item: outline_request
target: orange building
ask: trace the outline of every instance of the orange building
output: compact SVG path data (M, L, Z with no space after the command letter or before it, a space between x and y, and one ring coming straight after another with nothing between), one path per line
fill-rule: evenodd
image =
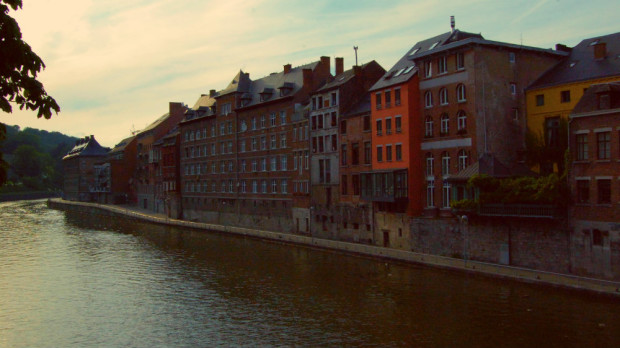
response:
M404 217L418 215L422 212L422 180L420 147L421 137L419 130L421 126L421 120L419 116L419 88L418 69L406 54L371 88L372 171L361 174L362 198L373 202L375 233L375 243L387 246L398 245L408 222Z

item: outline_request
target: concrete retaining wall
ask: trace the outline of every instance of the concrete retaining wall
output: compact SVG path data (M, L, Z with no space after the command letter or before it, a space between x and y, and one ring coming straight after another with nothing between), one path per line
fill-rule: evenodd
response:
M389 259L432 266L472 272L488 275L509 278L522 281L547 284L620 296L620 282L607 281L558 273L539 271L531 269L509 266L493 263L456 258L417 252L393 249L377 246L314 238L307 236L275 232L246 228L162 218L114 206L88 203L66 201L59 199L52 199L48 201L48 206L56 209L78 211L95 214L117 215L149 222L174 226L228 233L282 242L340 251L373 257Z

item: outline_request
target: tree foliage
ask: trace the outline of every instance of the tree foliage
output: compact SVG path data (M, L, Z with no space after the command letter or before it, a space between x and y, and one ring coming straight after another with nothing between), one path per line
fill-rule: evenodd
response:
M568 204L570 196L566 182L565 177L560 177L557 173L553 173L546 176L536 177L530 177L496 178L485 175L476 175L469 179L468 186L477 188L479 191L479 201L483 204L489 203L520 204L552 204L560 206Z
M20 109L36 111L38 119L43 117L47 119L51 118L52 114L60 112L60 107L54 99L47 94L42 83L37 80L37 74L46 67L43 61L22 38L21 30L16 20L9 15L11 9L15 11L22 8L22 0L0 0L0 110L9 114L13 111L12 104L18 105ZM6 182L8 165L0 151L0 187ZM6 127L0 123L0 141L3 141L6 131Z
M531 166L539 166L541 175L547 175L553 173L557 168L557 173L562 173L565 168L565 164L564 155L568 148L568 123L566 119L560 117L555 141L551 141L548 135L534 132L528 128L525 137L525 159L527 164Z
M21 31L17 22L9 14L10 8L16 10L22 7L22 0L0 0L0 110L9 113L13 112L11 103L18 105L20 109L25 109L36 111L38 117L50 118L53 112L58 113L60 108L56 101L47 94L42 83L37 80L37 75L45 66L42 60L22 38Z

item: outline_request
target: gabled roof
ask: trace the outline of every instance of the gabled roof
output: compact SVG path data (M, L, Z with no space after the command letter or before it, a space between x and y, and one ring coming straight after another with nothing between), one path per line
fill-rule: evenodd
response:
M369 115L371 111L371 98L370 93L366 93L365 95L344 114L341 116L344 118L349 118L368 113Z
M218 93L218 96L222 96L230 93L239 92L243 92L247 90L251 81L249 77L249 74L245 73L241 70L240 70L227 87Z
M94 138L95 137L91 135L81 139L77 140L75 145L63 158L64 161L71 158L80 157L101 157L107 155L108 150L102 147Z
M134 134L133 136L126 138L120 141L109 153L110 154L120 152L125 150L125 149L136 137Z
M593 85L587 89L582 97L576 105L571 113L570 118L584 116L594 114L600 114L600 112L615 110L617 113L620 108L620 83L607 83L601 84ZM609 102L605 107L601 108L599 101L599 94L609 94Z
M286 98L298 92L303 86L303 70L306 69L314 70L319 63L319 61L293 68L288 73L280 72L271 74L262 78L253 81L249 79L249 74L247 80L242 83L238 83L237 92L243 93L242 98L243 105L238 108L244 108L260 104L264 102L270 102L274 100ZM280 90L287 92L281 95ZM263 97L261 100L261 93Z
M155 121L149 125L144 129L140 131L137 135L139 137L143 135L149 131L155 128L169 117L170 114L169 113L165 113L165 114L161 116Z
M456 174L449 176L448 180L455 181L466 181L475 175L482 174L497 178L505 178L513 176L532 176L537 175L524 166L519 165L512 168L507 167L492 154L488 153L482 154L477 162L467 167Z
M614 76L620 76L620 32L612 34L583 40L568 53L566 58L542 75L527 88L528 90L569 83ZM595 59L594 55L595 43L605 43L607 53L605 59Z
M327 83L317 90L314 94L324 92L331 89L336 88L345 84L349 81L355 77L355 69L349 69L334 77L332 81ZM364 64L359 67L363 70L367 68L372 64L378 64L375 60Z

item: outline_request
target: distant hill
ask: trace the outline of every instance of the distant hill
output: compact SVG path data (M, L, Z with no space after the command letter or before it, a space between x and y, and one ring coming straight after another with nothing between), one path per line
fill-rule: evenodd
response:
M45 130L41 130L28 127L22 130L17 125L13 126L6 125L6 139L0 146L1 151L6 154L12 154L19 145L32 145L40 151L49 153L53 157L53 152L59 152L54 150L60 147L67 148L67 152L74 145L78 138L66 135L59 132L49 132ZM66 152L61 155L67 154Z

